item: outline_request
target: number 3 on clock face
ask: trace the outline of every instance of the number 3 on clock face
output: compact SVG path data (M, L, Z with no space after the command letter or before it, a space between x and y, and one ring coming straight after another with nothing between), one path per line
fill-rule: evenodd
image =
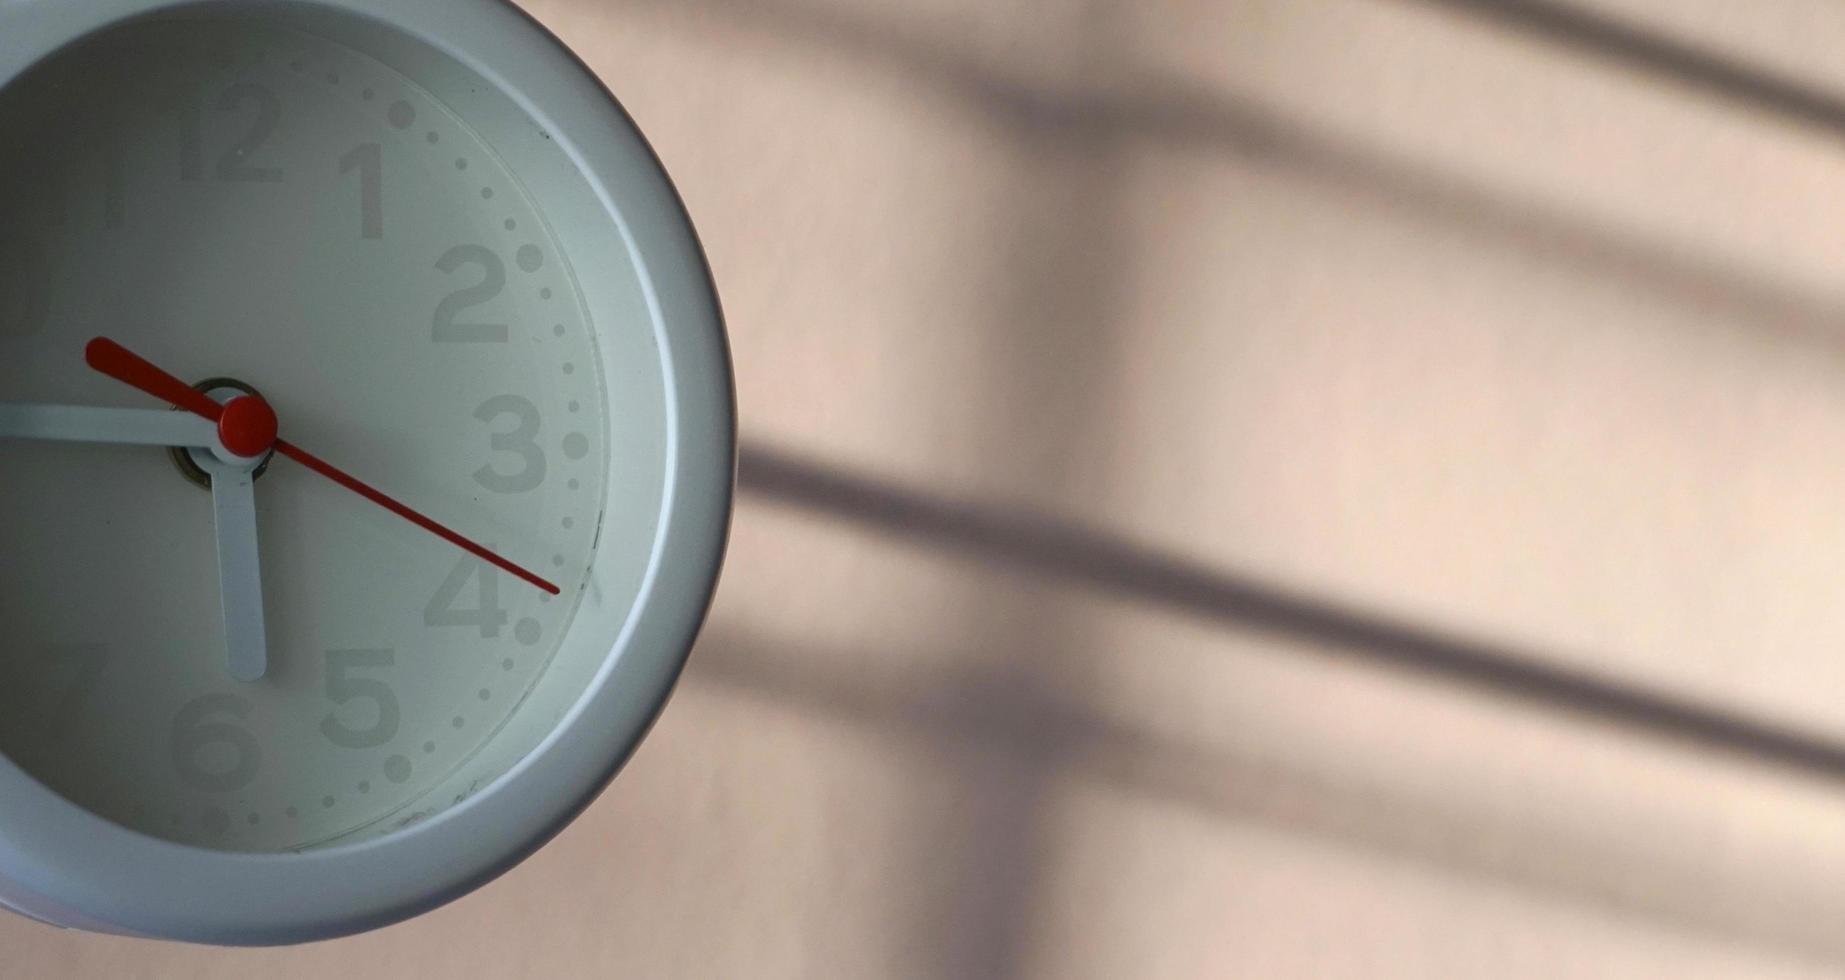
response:
M223 446L116 444L0 430L0 618L0 821L21 843L0 851L0 904L93 927L228 942L319 937L403 917L485 879L552 831L617 768L662 704L712 591L728 518L734 431L723 331L700 250L669 183L626 118L562 50L499 0L383 0L260 5L101 0L91 8L24 0L0 12L0 158L0 407L171 408L89 369L85 345L102 333L218 403L254 397L273 409L284 444L236 469ZM195 882L268 880L284 893L317 895L307 910L235 889L188 904L139 898L133 875ZM225 479L253 499L253 559L227 557ZM226 669L247 595L264 637L260 672ZM114 857L87 855L70 828L85 827ZM21 885L18 862L55 870ZM305 465L297 445L339 473ZM566 737L589 716L593 737Z

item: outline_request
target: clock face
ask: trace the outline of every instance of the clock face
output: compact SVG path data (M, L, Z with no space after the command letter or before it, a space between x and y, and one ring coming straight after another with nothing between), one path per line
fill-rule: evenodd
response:
M638 327L592 313L570 255L502 144L549 139L528 120L475 119L458 85L441 97L384 61L320 34L254 21L138 22L61 52L0 95L0 401L164 410L167 406L85 367L85 342L106 335L221 400L242 390L261 393L287 439L559 586L554 597L285 458L270 459L253 482L269 668L259 681L228 674L210 481L164 447L0 441L0 753L67 799L122 826L169 840L222 850L285 851L388 832L450 806L518 760L485 761L496 738L523 712L559 717L568 703L533 696L567 640L607 652L615 637L571 634L583 602L623 608L641 592L641 571L593 578L599 548L647 551L665 464L655 418L611 400L610 391L658 394L658 360L609 377L608 344L645 345Z

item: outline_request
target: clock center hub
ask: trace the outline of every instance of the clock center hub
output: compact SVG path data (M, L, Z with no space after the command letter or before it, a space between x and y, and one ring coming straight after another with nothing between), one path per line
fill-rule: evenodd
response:
M266 473L273 450L276 421L261 393L251 385L233 378L218 377L201 381L191 387L228 406L239 401L235 407L228 407L220 428L220 442L224 444L216 450L185 448L171 448L169 454L180 474L196 486L207 491L211 489L211 473L234 469L249 470L253 479L259 479ZM257 450L251 456L238 455L245 450Z

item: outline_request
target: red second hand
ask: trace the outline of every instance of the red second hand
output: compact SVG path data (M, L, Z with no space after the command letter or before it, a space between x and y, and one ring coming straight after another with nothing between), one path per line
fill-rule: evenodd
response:
M285 440L278 439L273 446L277 452L404 518L424 529L553 595L560 594L558 587L377 490L359 481L352 476Z
M214 422L219 422L225 413L222 405L113 341L99 337L88 343L85 352L86 363L97 371ZM273 445L275 451L294 460L303 466L499 568L553 595L560 594L560 589L548 581L496 554L287 441L276 439Z

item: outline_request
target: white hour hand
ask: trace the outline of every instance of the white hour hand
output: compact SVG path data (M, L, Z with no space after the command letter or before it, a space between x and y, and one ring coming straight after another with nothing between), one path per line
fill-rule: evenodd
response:
M161 410L122 409L33 404L0 403L0 439L24 439L148 445L205 449L217 445L217 428L213 423L191 413Z

